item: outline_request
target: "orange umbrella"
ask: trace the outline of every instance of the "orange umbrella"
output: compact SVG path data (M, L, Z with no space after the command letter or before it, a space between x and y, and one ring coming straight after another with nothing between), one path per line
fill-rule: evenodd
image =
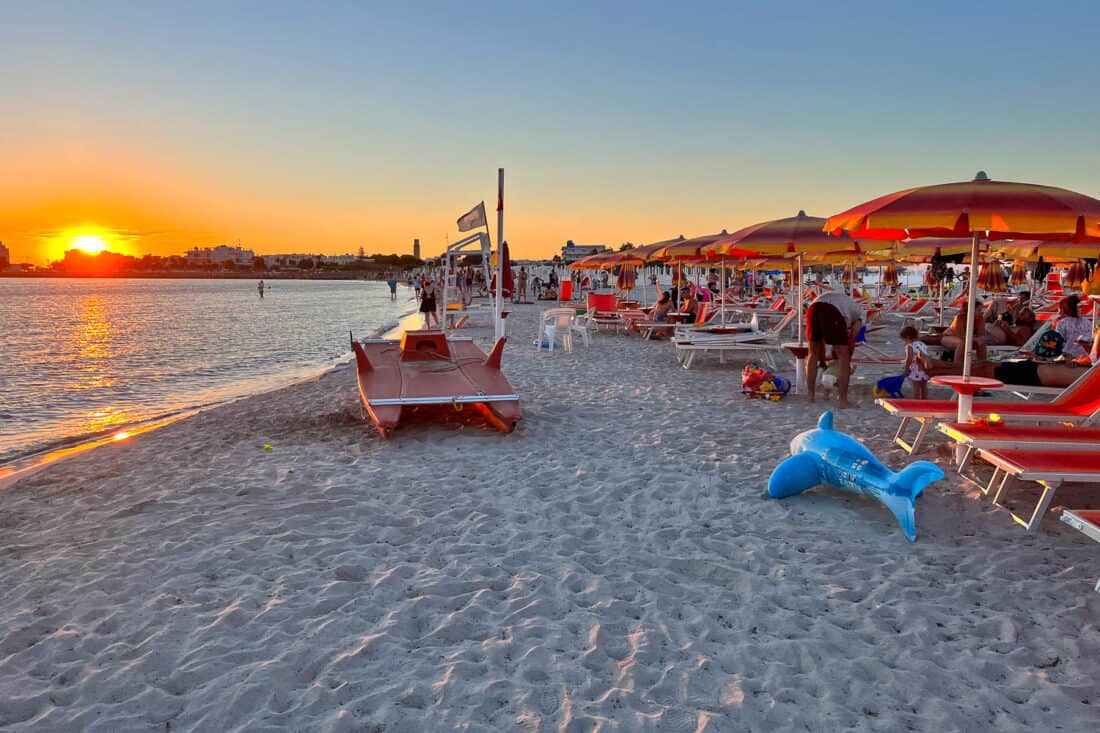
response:
M629 265L633 266L643 264L647 261L636 254L634 250L624 250L616 252L604 252L588 256L569 265L569 269L577 270L592 269L612 269L621 265Z
M710 249L719 253L728 253L733 250L753 250L763 254L776 255L833 251L854 248L857 244L845 232L832 237L823 232L825 219L806 215L805 211L799 211L797 216L755 224L719 238L710 245Z
M1026 263L1023 260L1017 259L1013 263L1010 279L1010 283L1014 286L1026 285L1028 279L1028 275Z
M890 239L937 237L971 237L971 258L977 263L980 239L995 240L1018 238L1035 238L1082 243L1088 241L1100 242L1100 200L1065 189L1022 183L991 181L984 172L979 172L973 181L928 186L904 190L877 198L830 217L824 228L826 232L839 233L845 231L855 238ZM970 377L973 319L967 319L963 376ZM972 401L963 395L959 401L959 421L969 420L969 409ZM968 298L969 313L975 311L976 289L971 281Z
M896 264L892 261L885 266L882 275L881 282L886 285L894 286L898 286L900 283Z
M1079 290L1082 284L1088 279L1087 275L1087 271L1084 261L1077 260L1070 265L1064 279L1064 285L1069 288L1075 290Z
M728 234L723 230L716 234L702 236L689 239L682 239L669 243L663 248L656 251L653 256L657 259L666 260L682 260L699 259L703 257L703 249L709 246L722 237Z
M636 285L636 278L635 265L631 264L622 264L616 282L617 289L625 291L632 291Z
M977 284L979 288L992 293L1003 293L1007 291L1006 280L1003 268L998 261L993 261L982 264L979 274Z

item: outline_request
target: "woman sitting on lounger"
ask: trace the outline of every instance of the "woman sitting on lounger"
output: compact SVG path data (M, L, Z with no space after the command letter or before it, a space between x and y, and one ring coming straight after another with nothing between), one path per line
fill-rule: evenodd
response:
M1064 388L1071 384L1084 373L1088 366L1072 360L1063 362L1045 363L1029 360L999 362L977 361L972 364L971 371L972 376L996 379L1009 386L1038 386ZM926 372L931 376L962 373L962 361L948 362L935 359L925 355L922 359Z

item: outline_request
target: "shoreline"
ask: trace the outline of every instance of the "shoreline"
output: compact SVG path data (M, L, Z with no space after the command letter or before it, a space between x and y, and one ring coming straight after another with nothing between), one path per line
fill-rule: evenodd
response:
M83 453L120 440L155 430L204 412L221 408L240 400L289 389L297 385L320 380L330 374L348 369L354 364L354 357L349 350L349 357L334 365L318 369L314 373L277 385L228 397L206 404L181 408L175 411L160 413L138 421L116 425L109 429L94 434L61 438L37 448L33 447L0 463L0 491L10 488L23 479L58 461ZM387 338L394 333L400 333L403 324L411 318L419 319L418 313L412 311L394 322L386 323L368 334L367 338Z

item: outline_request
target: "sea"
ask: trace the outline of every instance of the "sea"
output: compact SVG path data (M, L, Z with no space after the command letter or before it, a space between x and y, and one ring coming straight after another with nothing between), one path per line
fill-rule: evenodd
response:
M385 282L344 280L269 280L262 298L255 279L112 279L0 278L0 465L109 435L125 429L286 385L343 366L350 357L349 331L359 337L391 329L416 308L412 290L401 284L394 302Z

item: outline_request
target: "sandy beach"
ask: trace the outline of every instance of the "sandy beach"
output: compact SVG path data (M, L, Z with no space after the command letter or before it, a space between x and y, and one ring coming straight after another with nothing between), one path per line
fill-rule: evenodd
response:
M795 397L774 404L739 395L739 366L707 359L685 372L666 343L601 333L570 355L533 350L538 306L518 306L503 367L523 399L524 421L508 436L471 421L412 419L387 442L362 418L351 370L231 404L51 465L0 493L0 729L18 731L435 731L931 731L1096 730L1100 725L1100 547L1058 521L1058 506L1100 506L1096 493L1070 487L1059 492L1040 532L1028 534L976 490L957 479L933 449L923 454L949 471L917 500L918 541L909 544L888 511L873 501L821 488L780 502L765 497L766 481L795 433L812 428L823 407ZM890 443L896 424L861 387L862 409L836 413L837 428L858 436L886 464L898 470L910 460ZM1031 503L1033 489L1019 487L1013 495ZM471 331L487 349L490 331Z

